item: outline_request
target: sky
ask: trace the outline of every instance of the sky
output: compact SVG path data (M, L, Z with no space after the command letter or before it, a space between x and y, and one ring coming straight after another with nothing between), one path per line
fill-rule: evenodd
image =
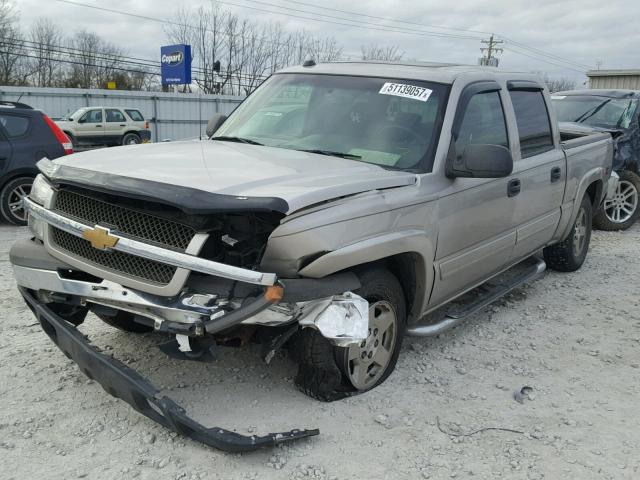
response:
M223 8L255 22L279 21L286 30L304 29L318 35L334 37L347 54L357 55L362 45L376 44L398 46L408 59L430 61L475 64L480 56L480 40L494 33L505 40L503 53L499 55L501 67L510 70L544 73L553 79L566 78L576 81L578 86L585 81L584 71L589 68L596 69L640 68L640 0L457 0L453 1L433 0L361 0L356 2L300 0L224 0L219 2ZM100 11L57 0L16 0L24 29L40 17L52 18L66 32L71 34L80 29L86 29L123 48L131 56L159 60L160 46L168 42L162 23ZM209 1L152 0L111 0L107 2L92 0L69 0L75 2L169 20L181 6L195 9ZM411 33L383 31L396 28L411 29ZM433 36L432 32L457 36ZM345 12L364 14L373 17L366 17ZM394 22L389 19L406 21L411 23ZM322 17L318 14L323 14L337 18Z

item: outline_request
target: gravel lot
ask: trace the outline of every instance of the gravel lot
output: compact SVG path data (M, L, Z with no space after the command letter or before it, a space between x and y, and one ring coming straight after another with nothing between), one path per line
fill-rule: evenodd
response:
M104 392L98 384L87 379L47 338L17 294L7 257L12 240L27 236L27 230L0 225L1 302L3 313L0 325L0 462L3 478L196 479L380 479L384 478L479 479L640 479L640 223L626 233L595 232L586 265L575 274L548 273L540 280L519 290L452 331L433 339L406 339L396 372L380 387L367 394L329 404L314 401L299 393L291 382L296 366L283 354L267 367L260 361L257 348L231 349L215 364L171 361L155 347L165 338L156 335L132 336L111 329L92 316L81 327L97 344L151 378L202 423L260 433L294 428L319 427L320 436L286 446L244 455L225 454L170 433ZM521 404L513 400L513 392L525 385L533 387L532 395ZM497 427L521 431L486 430L470 436L451 436L438 429L438 420L443 431L465 435L482 428Z

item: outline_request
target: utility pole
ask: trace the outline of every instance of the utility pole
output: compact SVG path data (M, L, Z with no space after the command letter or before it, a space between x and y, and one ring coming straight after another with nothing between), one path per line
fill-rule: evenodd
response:
M494 36L492 33L488 40L481 40L481 43L487 45L487 47L481 47L480 49L484 56L478 59L478 64L484 66L491 66L498 67L499 59L494 55L503 52L503 49L495 46L505 43L503 40L494 40Z

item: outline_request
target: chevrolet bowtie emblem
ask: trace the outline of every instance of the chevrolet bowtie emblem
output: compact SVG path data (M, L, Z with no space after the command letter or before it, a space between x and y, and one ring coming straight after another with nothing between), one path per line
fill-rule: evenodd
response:
M109 231L110 230L99 226L96 226L95 228L84 231L82 235L84 239L88 240L94 248L101 250L105 250L114 247L118 242L119 238L115 236L110 235Z

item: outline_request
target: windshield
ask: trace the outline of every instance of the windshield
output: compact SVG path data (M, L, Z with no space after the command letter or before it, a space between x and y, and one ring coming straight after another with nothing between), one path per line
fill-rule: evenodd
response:
M281 74L273 76L244 101L216 133L213 139L263 144L268 146L321 153L379 165L387 168L422 171L430 171L441 125L448 88L443 85L411 80L304 74Z
M587 95L573 95L569 96L555 95L551 97L557 114L558 120L564 122L572 122L583 123L591 126L616 129L628 129L636 111L638 103L638 99L621 99Z
M66 118L71 120L74 119L75 119L80 116L80 114L87 110L85 108L81 108L74 111L74 112L67 115Z

